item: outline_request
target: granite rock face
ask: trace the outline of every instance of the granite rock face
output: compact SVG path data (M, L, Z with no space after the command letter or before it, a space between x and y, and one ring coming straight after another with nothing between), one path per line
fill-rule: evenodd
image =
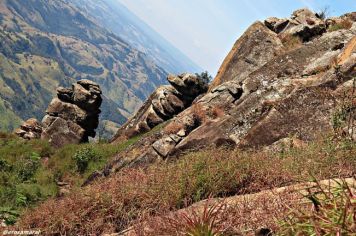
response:
M43 139L48 139L52 145L59 147L71 143L76 143L87 142L89 137L95 137L95 130L98 126L99 122L100 106L102 102L101 90L98 84L88 80L81 80L72 85L72 88L63 88L61 87L57 89L57 98L54 98L49 105L46 112L47 114L42 121L44 128L41 137Z
M145 136L134 145L118 155L114 161L109 164L102 173L106 175L126 167L146 165L155 161L179 157L183 153L208 147L251 148L264 148L289 137L305 142L315 139L320 133L331 132L335 129L334 120L345 100L345 95L353 96L353 81L356 76L356 26L354 14L348 14L339 18L348 20L352 26L330 29L332 24L327 23L330 19L323 20L307 9L297 10L289 19L270 18L264 23L256 22L238 39L233 48L224 61L208 92L200 96L188 107L168 121L163 129ZM286 37L299 38L298 44L292 48L282 39ZM346 112L355 110L354 101ZM344 133L353 135L352 130L344 128ZM340 21L334 18L334 22ZM151 100L148 107L152 105Z
M167 79L170 85L162 86L157 89L140 109L135 116L130 119L123 127L121 127L116 135L113 139L114 142L118 142L148 131L160 124L170 119L191 105L195 98L204 93L208 90L208 82L206 81L198 75L185 73L177 76L173 75L169 75Z

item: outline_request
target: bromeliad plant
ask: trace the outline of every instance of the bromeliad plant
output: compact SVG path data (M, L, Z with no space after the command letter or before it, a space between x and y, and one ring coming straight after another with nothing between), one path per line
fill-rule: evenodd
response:
M317 191L308 190L309 194L305 196L311 204L311 207L305 207L301 209L293 209L290 214L281 226L280 235L331 235L341 236L344 235L356 235L356 203L355 186L351 186L345 181L335 181L335 186L328 186L327 188L316 181Z
M223 235L226 229L223 216L227 208L227 206L224 202L220 203L216 203L210 204L210 199L205 202L203 209L194 208L189 212L178 213L173 216L163 218L163 234L191 236L218 236Z

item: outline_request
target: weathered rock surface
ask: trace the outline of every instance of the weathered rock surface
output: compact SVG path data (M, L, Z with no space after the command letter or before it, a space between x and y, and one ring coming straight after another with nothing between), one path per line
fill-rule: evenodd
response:
M291 18L287 19L269 18L264 22L267 27L278 34L285 35L291 35L300 37L304 42L311 40L312 38L320 35L326 32L326 24L319 16L308 9L301 9L296 11L292 14Z
M217 75L210 88L214 88L224 82L232 80L239 81L243 80L251 73L257 70L282 51L283 46L281 40L278 38L276 33L270 30L261 22L256 22L239 38L226 58L219 70Z
M29 140L35 139L39 139L41 136L42 131L43 127L42 124L35 119L33 118L26 120L16 131L15 129L15 134L22 138Z
M140 109L135 116L130 119L122 128L120 128L117 134L113 139L113 141L121 141L150 130L159 124L170 119L191 105L194 99L207 91L208 87L207 81L205 81L200 76L186 73L177 76L169 75L167 79L170 85L160 87L152 94L148 100Z
M232 148L261 148L281 142L288 137L292 137L302 143L316 138L319 134L334 131L334 117L345 102L345 95L354 96L353 81L356 76L356 22L350 29L346 28L330 32L324 31L318 33L294 49L287 48L279 38L288 34L294 35L292 28L297 26L292 25L287 29L280 30L271 29L271 25L276 26L278 19L269 19L268 27L261 23L256 23L239 39L221 67L219 73L211 85L209 92L195 100L192 105L171 119L163 130L145 136L137 143L118 155L106 168L102 173L106 175L126 167L146 165L157 160L162 160L179 157L181 153L213 146L226 146ZM312 29L316 25L324 25L325 21L321 20L308 10L303 9L294 13L291 19L297 25L303 25ZM355 102L351 102L347 112L353 111ZM252 60L257 63L245 63ZM175 129L167 129L172 125ZM344 133L351 133L347 129Z
M102 93L98 84L88 80L81 80L71 86L73 88L65 88L59 87L57 90L57 98L54 98L49 105L46 111L47 115L43 118L42 123L39 122L35 119L30 119L23 124L15 133L19 136L25 139L37 139L41 138L49 141L54 147L60 147L66 144L75 144L88 141L88 137L95 137L95 130L98 126L100 110L100 106L102 102L101 93Z
M52 145L59 147L71 143L79 143L88 141L88 137L95 137L95 130L98 126L100 110L100 106L102 102L101 94L102 94L101 90L98 84L88 80L81 80L71 86L73 88L63 88L61 87L57 89L57 98L54 98L49 105L46 112L47 114L42 121L44 128L41 137L43 139L48 139Z

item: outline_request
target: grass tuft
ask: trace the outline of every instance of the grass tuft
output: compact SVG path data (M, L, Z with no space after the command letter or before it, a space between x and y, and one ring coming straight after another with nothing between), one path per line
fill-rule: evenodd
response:
M288 216L281 225L281 229L279 235L356 235L356 201L355 186L351 186L345 181L335 181L329 186L323 186L318 182L316 180L316 189L308 190L309 194L304 197L308 200L308 206L304 207L293 208Z

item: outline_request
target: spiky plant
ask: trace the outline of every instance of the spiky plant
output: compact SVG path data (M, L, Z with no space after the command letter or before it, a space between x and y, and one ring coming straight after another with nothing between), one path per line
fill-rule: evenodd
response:
M335 184L331 184L327 187L323 186L318 182L316 180L316 190L308 190L309 194L305 196L309 202L308 206L297 209L292 209L289 215L282 224L280 235L313 235L317 236L332 235L340 236L345 235L356 235L356 203L355 186L351 186L345 180L339 181L334 180Z

